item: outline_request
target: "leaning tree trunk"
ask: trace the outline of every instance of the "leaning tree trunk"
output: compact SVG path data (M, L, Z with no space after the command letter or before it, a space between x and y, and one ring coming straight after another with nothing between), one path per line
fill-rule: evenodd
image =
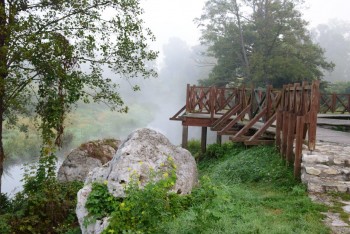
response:
M1 192L2 182L2 177L4 169L4 164L5 156L3 146L3 125L4 121L5 103L5 86L6 78L8 74L7 59L7 49L6 44L8 44L7 40L8 32L7 22L6 7L5 0L0 0L0 194Z
M241 21L241 15L240 17L239 7L236 0L233 1L234 5L234 13L237 19L237 22L239 30L240 42L242 54L246 72L246 74L248 81L251 81L251 78L250 65L246 50L245 46L245 42L243 32Z
M3 133L3 115L2 110L0 110L0 194L2 191L2 177L4 169L4 163L5 155L4 153L2 137ZM1 100L0 101L1 103Z

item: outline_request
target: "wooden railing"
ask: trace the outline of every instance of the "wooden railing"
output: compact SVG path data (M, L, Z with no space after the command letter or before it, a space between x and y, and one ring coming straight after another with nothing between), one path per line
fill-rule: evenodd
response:
M324 93L320 95L320 108L319 113L339 113L343 114L346 113L350 113L350 94L335 94L337 93L330 94L326 94Z
M283 86L281 93L282 98L281 105L279 105L276 115L276 145L287 162L287 163L294 164L294 175L299 178L300 177L302 150L303 143L306 143L310 151L315 150L316 140L317 116L319 105L319 81L315 81L310 85L304 82L301 86L300 84L288 85ZM293 147L295 152L293 158Z
M302 147L303 143L307 144L309 150L313 151L315 148L317 119L317 115L320 105L320 98L325 103L327 111L344 110L349 111L349 102L345 102L344 97L337 95L333 97L331 106L326 96L320 95L319 90L319 81L315 81L310 85L305 82L301 84L294 84L284 85L282 89L276 90L269 86L264 89L258 89L242 87L238 88L226 88L187 86L186 100L186 104L171 120L187 120L184 118L197 118L199 116L210 119L210 126L212 130L217 131L218 135L231 135L232 141L241 141L248 145L259 144L275 143L288 164L294 164L294 173L297 178L300 174ZM275 140L267 139L262 136L267 130L274 126ZM252 128L256 129L252 136L246 133ZM235 129L238 123L240 123L240 127ZM341 103L336 108L337 102Z

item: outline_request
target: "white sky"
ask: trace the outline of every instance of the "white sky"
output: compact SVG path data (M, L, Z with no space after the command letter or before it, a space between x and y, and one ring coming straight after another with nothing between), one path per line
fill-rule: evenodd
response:
M200 32L192 20L201 15L202 9L206 0L142 0L142 5L145 11L145 15L144 18L148 27L151 28L157 39L153 46L154 49L158 50L162 50L163 45L166 44L171 37L177 37L187 42L191 46L195 45L199 43ZM350 21L350 15L349 11L350 7L350 0L305 0L304 19L310 22L310 26L313 27L321 23L325 23L330 19L337 18Z

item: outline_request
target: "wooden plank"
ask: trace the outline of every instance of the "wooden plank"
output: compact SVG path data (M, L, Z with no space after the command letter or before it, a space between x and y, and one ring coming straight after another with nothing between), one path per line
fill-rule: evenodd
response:
M254 141L247 140L249 141L244 141L244 144L247 145L273 145L275 142L275 140L252 140Z
M247 123L245 125L234 137L239 137L246 133L263 115L267 112L267 107L265 107L262 111L251 120Z
M253 141L258 139L258 137L260 137L272 124L276 119L276 113L266 122L265 122L263 126L259 128L259 129L254 135L250 137L248 141ZM277 133L277 127L276 129L276 135ZM277 135L276 136L277 138Z
M237 117L231 121L230 122L230 123L225 126L221 131L218 131L218 134L222 135L227 131L234 125L240 121L250 109L251 105L249 105L240 113L239 113Z
M219 127L224 123L229 120L232 116L238 112L241 107L241 105L238 105L236 106L229 111L225 113L222 117L216 120L212 125L211 129L215 131L219 130Z
M235 137L237 138L233 137L229 137L229 139L233 142L244 142L248 140L248 137L243 136L241 137Z
M185 111L186 107L186 105L182 107L174 116L170 118L170 120L181 121L182 119L183 118L179 117L180 114Z

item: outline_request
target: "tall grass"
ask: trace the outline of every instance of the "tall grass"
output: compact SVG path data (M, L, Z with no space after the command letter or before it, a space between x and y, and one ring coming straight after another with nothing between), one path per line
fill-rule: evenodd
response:
M160 233L267 233L287 233L329 233L328 229L322 222L323 217L320 212L325 211L326 208L320 205L313 204L308 197L304 186L294 179L291 168L286 167L284 162L280 158L278 153L271 147L255 147L247 149L243 146L228 144L222 147L215 145L209 147L208 152L199 165L201 176L208 176L217 187L217 195L210 204L200 204L184 212L174 221L163 224Z

